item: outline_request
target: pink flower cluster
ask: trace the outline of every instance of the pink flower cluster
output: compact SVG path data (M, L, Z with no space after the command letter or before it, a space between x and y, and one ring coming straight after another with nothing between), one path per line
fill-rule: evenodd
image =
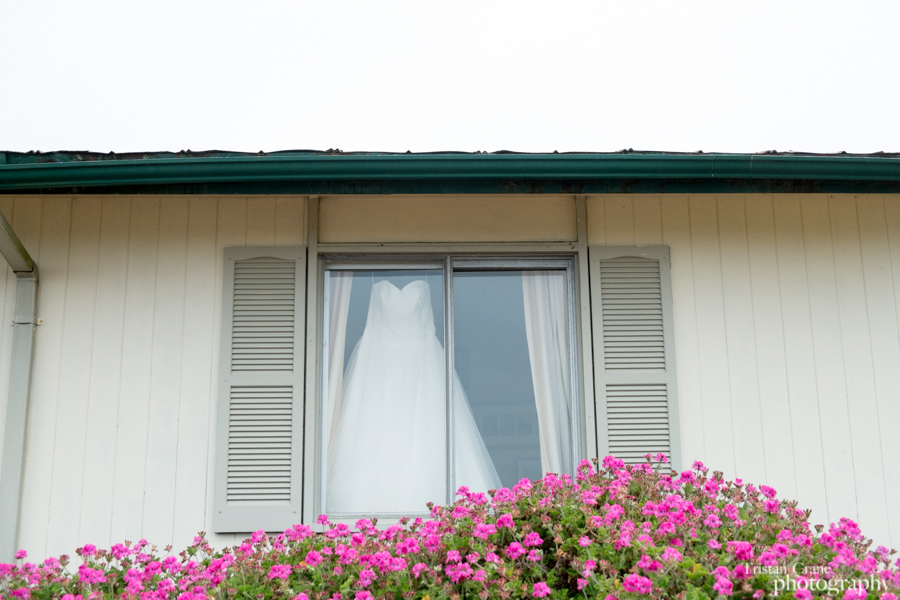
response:
M240 598L315 600L373 600L377 598L531 598L600 597L609 600L663 599L699 589L693 597L739 596L756 600L777 594L776 577L768 575L801 563L814 574L794 594L795 600L809 600L819 594L816 580L870 577L884 583L878 591L853 588L843 594L844 600L897 600L900 574L887 548L871 550L855 522L845 519L828 527L812 527L796 503L778 500L774 488L727 481L698 462L682 473L664 471L665 457L655 456L642 465L627 466L618 458L606 457L599 472L590 461L582 461L574 476L554 474L484 494L461 487L454 505L431 507L429 518L405 519L382 530L375 520L360 519L352 526L320 516L315 528L300 523L275 536L259 530L238 546L214 552L201 533L189 548L177 555L148 546L146 541L119 543L106 550L88 544L76 551L81 562L71 571L68 556L30 564L23 550L14 564L0 564L0 600L40 598L71 600L228 600Z

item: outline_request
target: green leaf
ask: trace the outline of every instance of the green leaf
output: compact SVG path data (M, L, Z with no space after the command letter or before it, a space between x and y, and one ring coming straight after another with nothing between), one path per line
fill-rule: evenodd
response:
M688 583L687 586L685 600L711 600L709 596L706 593L706 592Z

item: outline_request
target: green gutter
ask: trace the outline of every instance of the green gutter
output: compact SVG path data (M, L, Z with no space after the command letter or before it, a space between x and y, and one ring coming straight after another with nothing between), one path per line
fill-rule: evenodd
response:
M289 155L80 161L0 165L0 190L21 190L179 184L228 183L355 181L365 182L494 181L692 180L792 180L900 182L900 159L850 156L819 156L712 154L684 155L658 154L544 154L528 155L504 154L339 155L301 154Z

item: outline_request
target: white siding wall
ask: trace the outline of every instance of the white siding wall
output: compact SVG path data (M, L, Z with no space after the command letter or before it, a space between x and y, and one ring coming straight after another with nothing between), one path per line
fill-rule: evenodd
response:
M683 460L700 460L729 476L774 486L783 497L798 499L800 508L811 508L813 522L826 523L844 516L857 517L865 533L885 544L900 544L900 435L900 336L897 329L900 306L900 196L731 195L723 196L625 196L588 198L588 223L590 244L665 244L671 247L676 353Z
M699 459L730 476L768 484L812 510L815 522L857 515L865 531L882 543L900 544L900 438L895 433L900 421L900 196L606 196L587 199L590 244L667 244L671 249L681 429L685 461ZM32 557L69 552L87 542L106 545L128 538L184 547L197 530L211 528L216 381L221 315L223 248L231 245L304 245L304 202L297 197L0 197L0 207L40 266L41 284L32 412L29 424L21 539ZM0 327L0 433L2 437L12 328ZM3 262L0 266L0 313L7 324L13 316L15 278ZM217 546L235 541L234 536L210 536Z
M0 197L0 207L40 267L39 316L45 324L37 329L34 385L28 434L20 542L33 558L68 552L87 542L106 545L127 539L146 538L152 542L183 547L211 523L216 378L213 366L218 363L224 246L305 245L305 205L302 198L115 197ZM0 327L0 436L3 430L12 327ZM2 262L0 276L6 287L0 294L0 311L6 324L13 319L15 277ZM234 541L234 536L210 536L218 546Z

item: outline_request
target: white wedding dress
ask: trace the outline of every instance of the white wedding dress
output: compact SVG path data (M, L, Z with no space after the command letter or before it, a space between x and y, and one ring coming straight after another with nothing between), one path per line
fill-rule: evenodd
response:
M335 434L330 441L326 493L327 514L420 513L427 511L426 503L444 504L446 500L446 394L444 349L436 336L429 287L424 280L416 280L400 289L388 281L377 282L372 289L365 330L352 354L344 376L340 414ZM473 492L501 488L500 480L479 432L458 376L454 372L454 430L456 453L456 485L467 485Z

